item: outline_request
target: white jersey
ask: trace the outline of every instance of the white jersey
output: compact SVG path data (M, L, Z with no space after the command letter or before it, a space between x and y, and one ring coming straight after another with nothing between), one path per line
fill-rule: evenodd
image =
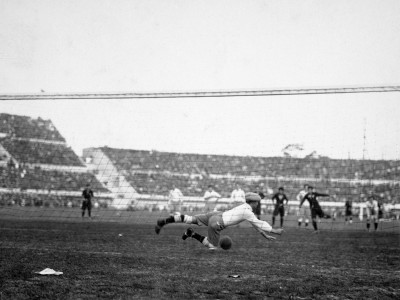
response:
M369 201L367 201L366 204L367 215L377 215L379 210L379 208L378 201L374 199L375 200Z
M245 194L243 190L241 189L235 189L231 194L231 198L232 202L238 203L246 203L245 198Z
M221 198L221 195L218 193L214 191L211 191L211 192L207 190L204 195L204 200L205 198L206 202L215 202L219 199L217 198Z
M169 204L174 203L178 203L182 201L183 194L182 193L178 188L174 188L176 189L171 190L169 194Z
M230 210L226 211L222 213L222 217L225 227L235 225L247 220L257 231L262 232L262 231L266 232L270 232L273 228L266 222L258 219L253 212L252 208L248 203L244 203Z
M304 190L300 191L296 197L297 200L301 202L304 197L308 192ZM308 207L309 205L308 201L304 201L302 205L303 206Z

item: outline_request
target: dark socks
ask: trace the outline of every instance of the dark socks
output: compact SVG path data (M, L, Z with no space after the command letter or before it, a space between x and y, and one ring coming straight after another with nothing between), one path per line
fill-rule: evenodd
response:
M272 226L274 226L275 222L275 217L273 215L272 220Z
M312 221L313 226L315 230L318 230L317 226L317 222L316 221Z
M193 238L197 240L202 243L204 241L205 237L197 233L195 233L192 235L192 239Z
M174 216L171 216L165 219L165 224L174 223L175 221Z
M175 220L175 216L169 216L169 217L165 219L165 224L163 225L176 222ZM181 222L185 221L184 220L185 215L180 215Z
M163 226L170 223L174 223L176 222L175 220L175 216L170 216L164 220L160 221L161 224L159 225ZM184 215L180 215L181 222L185 221L184 220Z
M378 228L378 223L374 223L375 227L375 230L379 229Z
M370 223L367 223L367 228L369 231L370 227Z

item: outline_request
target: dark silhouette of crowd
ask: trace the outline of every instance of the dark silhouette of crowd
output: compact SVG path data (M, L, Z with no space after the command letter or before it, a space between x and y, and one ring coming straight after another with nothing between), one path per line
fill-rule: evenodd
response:
M0 114L0 151L3 147L7 152L0 153L0 188L5 189L0 194L0 205L43 206L67 206L71 207L80 206L82 199L80 195L83 186L89 183L97 193L109 193L91 172L79 172L79 168L73 172L72 167L85 167L79 157L66 145L65 140L54 126L50 120L34 119L29 117L5 114ZM97 202L104 206L113 201L111 197L102 197L96 197ZM79 192L79 196L70 196L67 192ZM45 165L54 165L47 169Z
M68 206L81 204L81 196L65 196L58 193L81 192L83 186L89 183L97 193L109 193L91 172L79 172L79 169L74 172L72 167L85 167L79 157L66 145L65 140L54 126L50 120L36 119L24 116L0 114L0 151L3 147L7 152L0 153L0 188L10 190L10 192L4 191L0 194L0 204L5 205L17 204L36 205L51 205ZM54 167L46 169L46 165L51 165ZM111 196L106 200L111 201ZM33 191L28 193L25 191Z
M32 189L37 190L60 191L79 191L88 183L98 192L108 192L108 190L103 187L93 174L86 172L81 173L56 170L47 170L39 167L31 168L20 166L16 167L14 163L9 164L4 167L0 167L0 188L18 188L22 190Z
M83 166L83 164L73 150L63 144L57 144L38 142L23 140L18 140L10 138L5 138L0 140L0 144L18 161L22 163L41 164L45 164L69 166Z
M73 208L80 207L82 202L82 196L77 196L50 194L38 194L30 193L10 192L0 193L0 206L9 206L18 205L22 206L53 207L69 207ZM99 205L99 207L106 208L111 201L112 201L112 197L96 197L96 201Z
M361 201L372 190L383 195L389 201L396 199L400 185L392 183L378 184L371 180L398 180L400 173L400 161L368 160L346 160L332 159L325 157L319 158L261 157L189 154L136 150L114 149L105 146L102 150L139 193L149 194L166 195L173 185L178 186L186 196L200 196L208 185L212 185L224 196L228 198L236 183L239 183L250 192L257 186L267 189L273 190L283 185L290 199L294 199L296 194L308 180L313 179L312 184L322 192L329 192L332 196L329 201L343 201L348 198L354 201ZM356 182L364 179L364 183Z
M218 174L240 176L285 177L291 177L296 178L303 177L311 177L321 179L341 178L344 179L363 179L367 180L378 179L385 179L389 180L400 176L400 161L376 160L332 159L327 157L317 158L265 157L239 156L191 154L175 153L152 151L136 150L114 149L103 146L102 150L111 160L116 165L122 170L126 170L133 171L137 170L144 171L163 171L182 174Z
M40 139L50 141L58 141L65 142L65 140L58 131L55 127L50 120L44 120L40 118L36 119L30 117L24 116L12 115L8 114L0 113L0 133L3 133L11 137L25 138L36 139Z

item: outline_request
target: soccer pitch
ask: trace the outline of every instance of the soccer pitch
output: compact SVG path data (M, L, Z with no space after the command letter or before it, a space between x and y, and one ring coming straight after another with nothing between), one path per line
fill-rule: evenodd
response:
M79 218L79 209L59 211L48 209L21 208L10 211L6 206L0 209L0 299L87 299L91 298L184 299L373 299L395 299L400 297L400 234L398 221L382 223L379 232L365 232L363 223L345 227L342 220L321 222L321 234L314 235L311 229L296 228L295 218L289 218L285 233L274 241L267 241L251 228L244 226L234 227L223 231L223 235L229 235L233 241L233 248L227 251L209 251L193 239L182 241L181 236L187 225L172 225L164 228L158 237L154 232L154 223L161 213L97 211L93 220ZM59 276L42 276L35 273L47 267L64 273ZM196 227L201 234L207 233L204 227Z

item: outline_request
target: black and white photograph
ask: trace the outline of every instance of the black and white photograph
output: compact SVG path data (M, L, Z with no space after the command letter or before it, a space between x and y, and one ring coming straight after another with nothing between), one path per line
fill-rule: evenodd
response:
M400 2L396 0L253 0L249 1L135 0L0 0L0 299L336 299L400 299Z

